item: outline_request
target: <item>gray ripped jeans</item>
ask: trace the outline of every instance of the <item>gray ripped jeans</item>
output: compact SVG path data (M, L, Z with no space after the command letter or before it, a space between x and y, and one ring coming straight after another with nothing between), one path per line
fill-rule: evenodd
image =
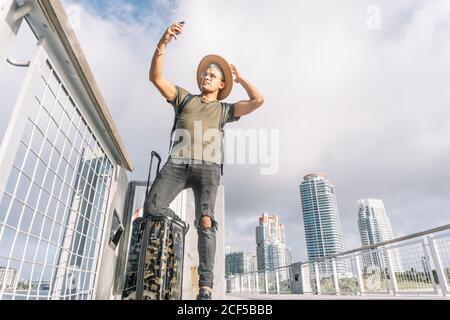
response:
M157 176L152 186L144 206L145 216L157 216L164 215L179 220L178 216L169 207L178 194L187 188L192 188L195 199L195 226L198 236L198 244L199 266L198 270L199 276L199 287L206 286L213 288L214 276L214 264L216 248L216 235L218 228L218 224L214 217L214 209L217 191L220 181L220 166L214 163L208 162L189 164L180 164L178 158L176 161L169 158ZM208 216L212 222L212 229L206 229L202 227L201 222L204 216Z

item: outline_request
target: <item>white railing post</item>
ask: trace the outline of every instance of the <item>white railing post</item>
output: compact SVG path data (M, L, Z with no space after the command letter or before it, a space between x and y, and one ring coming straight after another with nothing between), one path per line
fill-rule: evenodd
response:
M233 275L229 277L229 289L231 293L235 293L237 292L236 287L236 283L234 275Z
M314 262L315 277L316 281L316 285L317 295L321 295L321 288L319 272L318 262Z
M436 270L437 275L439 280L440 286L442 293L443 296L446 297L449 295L449 288L446 277L444 271L441 259L440 257L434 241L433 236L428 236L428 240L432 256ZM433 273L432 276L434 277Z
M249 293L252 293L253 292L251 280L251 274L248 274L247 277L248 285L248 289Z
M255 285L256 293L259 293L259 275L257 271L255 274Z
M336 258L333 258L332 261L333 279L336 295L340 295L339 280L337 270L336 262Z
M265 270L264 272L265 276L265 294L269 294L268 278L268 274L267 272L269 271Z
M279 275L279 269L275 269L276 283L276 290L277 294L280 294L280 290Z
M286 278L287 276L286 282L289 286L289 292L292 293L293 293L293 280L294 278L292 270L293 268L292 264L291 264L288 269L285 273Z
M396 271L393 266L391 255L389 248L389 246L385 246L387 247L385 248L388 271L390 276L390 281L392 289L393 295L396 296L399 290L396 276Z
M436 283L434 276L432 266L431 268L430 258L427 252L425 241L425 239L422 244L423 248L424 255L424 267L427 269L423 271L425 272L425 273L430 275L432 285L434 290L437 295L438 293L438 286Z
M360 295L364 294L365 291L364 286L363 277L361 267L360 256L356 254L354 254L354 259L355 267L357 275L358 282L360 293Z

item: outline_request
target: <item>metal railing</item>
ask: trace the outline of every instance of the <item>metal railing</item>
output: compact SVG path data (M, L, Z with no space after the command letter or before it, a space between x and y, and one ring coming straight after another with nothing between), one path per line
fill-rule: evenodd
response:
M450 224L441 227L410 235L374 245L364 247L311 261L296 263L289 266L266 270L238 274L227 277L227 293L282 294L353 295L368 295L381 294L397 296L403 295L426 296L449 296L450 278Z

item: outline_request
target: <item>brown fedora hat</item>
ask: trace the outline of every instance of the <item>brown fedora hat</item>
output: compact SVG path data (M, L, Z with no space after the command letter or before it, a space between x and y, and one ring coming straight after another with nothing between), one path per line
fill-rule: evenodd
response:
M197 72L197 80L200 90L202 90L201 83L201 74L207 70L208 66L212 64L216 64L220 67L223 72L224 76L225 88L219 91L217 100L223 100L228 97L232 90L233 86L233 76L231 68L229 64L225 59L220 56L216 55L209 55L204 57L200 63Z

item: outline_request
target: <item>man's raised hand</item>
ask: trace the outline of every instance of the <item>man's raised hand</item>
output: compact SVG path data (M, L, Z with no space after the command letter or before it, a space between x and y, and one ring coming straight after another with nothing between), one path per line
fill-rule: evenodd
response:
M183 27L184 27L182 23L174 23L166 30L162 38L161 39L160 43L167 44L171 42L174 37L177 41L177 35L181 34L183 31Z
M234 81L237 83L240 83L241 77L241 75L238 69L232 64L230 64L231 69L233 74L235 77Z

